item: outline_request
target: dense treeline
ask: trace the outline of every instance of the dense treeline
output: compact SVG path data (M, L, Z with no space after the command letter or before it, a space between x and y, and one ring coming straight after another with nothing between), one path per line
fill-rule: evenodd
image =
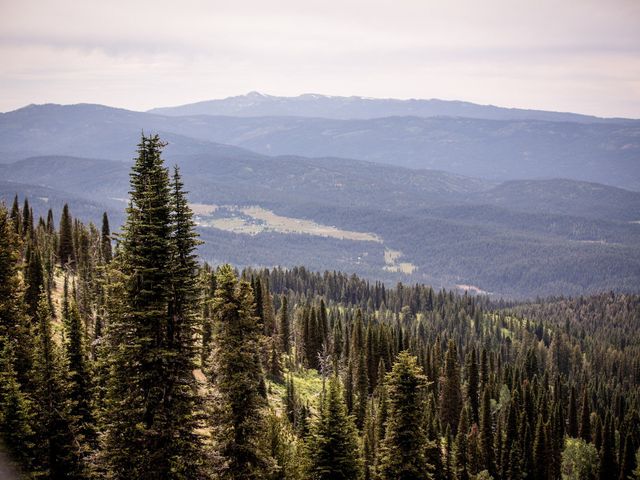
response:
M0 431L4 447L26 478L123 479L459 479L626 479L639 477L640 415L640 295L604 294L592 297L509 305L419 285L389 287L337 272L313 273L302 268L236 271L228 265L214 267L197 263L194 223L178 169L170 173L163 164L159 137L142 137L132 172L130 200L123 232L114 238L105 214L101 228L81 223L64 207L56 229L53 212L36 221L27 200L0 209Z

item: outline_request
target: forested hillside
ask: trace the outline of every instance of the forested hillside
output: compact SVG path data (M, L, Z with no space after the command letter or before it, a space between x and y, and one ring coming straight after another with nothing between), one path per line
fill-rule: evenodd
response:
M13 460L16 474L25 478L120 479L356 479L360 480L577 479L640 479L640 295L607 292L589 297L539 299L531 302L506 302L413 284L391 286L339 272L316 273L304 267L236 270L233 266L201 263L195 253L199 242L185 184L177 167L169 172L161 156L163 143L157 136L143 137L132 169L124 227L114 235L106 213L97 224L81 222L67 206L37 218L28 198L16 198L13 205L0 205L0 431L3 449Z

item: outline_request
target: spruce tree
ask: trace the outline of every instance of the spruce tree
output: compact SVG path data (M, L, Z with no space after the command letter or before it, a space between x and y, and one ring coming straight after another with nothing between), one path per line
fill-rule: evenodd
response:
M601 480L617 478L618 473L615 455L615 441L613 428L611 415L607 413L607 419L606 419L602 435L602 443L600 451L599 478Z
M73 232L72 221L68 206L66 203L63 208L59 228L58 253L59 262L63 267L73 260L73 255L74 251L73 246Z
M575 388L573 385L571 388L569 400L567 419L567 433L569 437L576 438L578 435L578 427L577 408Z
M213 310L217 335L211 358L209 370L214 390L211 419L211 425L214 431L214 472L220 479L263 479L272 462L261 439L264 426L263 410L267 400L259 392L263 377L259 356L259 341L261 330L255 311L254 299L250 283L239 281L230 265L223 265L218 272Z
M280 333L280 337L282 346L282 350L285 354L289 354L291 350L291 334L289 321L288 314L288 303L286 295L282 295L280 311L279 312L279 324L278 328Z
M12 341L3 336L0 340L0 387L0 443L4 443L9 452L24 468L29 470L33 461L33 449L34 433L32 429L34 419L32 403L24 392L19 382L14 366L15 358Z
M201 463L200 438L196 433L195 403L196 383L192 373L195 362L195 321L193 317L195 290L194 238L192 221L178 176L170 186L168 171L163 164L161 152L164 145L157 135L142 138L131 174L130 202L118 256L112 263L122 284L122 304L114 303L109 329L110 367L105 418L106 430L102 455L103 464L111 477L120 479L199 478Z
M2 204L0 204L0 350L5 342L12 342L12 348L15 359L14 367L16 371L17 380L23 387L27 385L31 369L33 344L33 332L31 319L27 317L24 299L24 287L19 266L21 260L19 235L15 230L13 221Z
M632 478L635 460L634 455L635 452L633 439L630 433L626 435L624 443L623 442L624 447L622 456L620 462L620 471L619 480L627 480Z
M358 438L353 419L347 412L338 378L334 377L329 381L329 388L321 406L320 415L317 421L313 426L309 447L309 478L316 480L358 480L362 472L362 467L358 445Z
M66 350L68 370L68 380L67 387L70 404L69 408L70 418L75 425L75 433L76 441L86 450L78 453L82 457L86 457L95 445L95 422L92 407L92 393L90 383L90 371L88 363L86 343L84 336L84 327L75 300L69 302L68 300L64 303L69 303L67 325L67 337Z
M485 387L482 398L482 405L480 415L480 444L482 464L482 468L486 470L490 473L495 476L494 445L493 424L491 410L491 401L489 389Z
M20 235L22 231L21 222L21 213L19 205L18 195L16 194L14 198L10 215L10 219L13 225L13 229L15 234ZM3 204L1 208L5 208Z
M453 434L455 435L459 421L459 418L463 403L462 399L459 362L457 356L457 350L454 342L450 339L445 358L444 376L441 381L440 398L440 415L444 424L450 427Z
M358 356L358 363L356 375L357 404L355 409L356 419L356 424L359 430L363 430L368 400L369 385L368 378L368 367L365 358L364 349L361 349Z
M468 418L468 408L463 408L461 414L454 445L455 459L456 480L466 480L470 479L468 470L469 456L468 440L467 436L469 427Z
M591 425L590 412L589 401L586 386L583 391L581 412L579 432L579 437L587 442L591 442Z
M37 421L34 427L35 432L36 458L35 465L36 469L51 478L74 478L83 470L73 438L70 404L67 394L66 367L62 354L52 336L50 307L46 293L42 293L38 304L37 315L37 333L34 354L32 380L34 384L35 414Z
M44 287L44 275L40 252L38 250L36 246L29 242L27 248L25 256L27 260L26 270L25 275L26 289L24 298L26 303L27 313L33 318L36 316L39 300Z
M109 223L108 216L105 211L102 218L101 237L101 250L103 261L106 263L110 262L112 258L112 252L111 235Z
M23 204L22 213L21 228L21 233L24 238L32 236L33 231L33 227L32 218L30 213L31 209L27 198L26 197Z
M401 352L398 356L390 373L386 375L385 384L387 389L388 411L385 436L380 448L380 456L378 472L381 480L419 480L432 478L432 466L427 461L426 455L429 442L426 435L423 418L425 408L424 391L427 386L427 380L417 363L417 359L406 352Z
M479 394L479 373L475 347L469 354L467 360L467 396L471 412L470 424L479 423L479 403L480 399Z

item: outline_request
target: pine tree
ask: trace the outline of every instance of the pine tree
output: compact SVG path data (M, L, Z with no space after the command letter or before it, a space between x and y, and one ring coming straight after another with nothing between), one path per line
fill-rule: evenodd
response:
M583 391L581 412L579 432L579 437L587 442L591 442L591 428L590 409L586 386Z
M432 472L433 466L427 462L426 453L429 444L424 427L424 390L427 386L427 380L417 363L417 359L406 352L401 352L385 380L388 398L388 413L385 437L380 447L379 475L382 480L419 480L432 478Z
M68 205L64 204L59 227L58 258L63 267L73 260L74 249L73 248L73 240L72 221Z
M368 400L369 385L368 380L368 367L365 358L364 349L361 349L359 353L356 375L357 405L355 409L356 417L356 425L361 431L364 425Z
M547 435L547 431L543 416L539 415L537 420L535 436L533 448L533 478L536 480L545 480L549 477L548 472L549 471L548 467L551 459L550 454Z
M280 311L279 312L279 329L282 346L282 350L285 354L289 354L291 350L291 336L289 320L288 315L288 303L286 295L282 295Z
M467 396L471 412L470 423L479 423L479 374L475 348L468 354L467 365Z
M70 303L67 314L69 318L64 318L67 323L67 337L66 350L68 369L68 380L67 384L68 396L70 402L69 407L70 420L75 424L75 438L85 451L78 452L78 456L85 457L90 453L95 441L95 426L92 408L90 378L83 324L75 301L70 302L65 298L65 303ZM82 458L78 462L82 463Z
M460 369L457 354L456 344L450 339L445 359L445 367L444 376L441 380L440 401L440 415L444 424L450 427L453 434L455 435L459 421L459 418L463 403L460 383Z
M22 221L21 217L21 213L19 205L18 195L15 195L10 215L10 219L13 225L13 230L16 235L20 235L22 231L21 221ZM4 205L0 208L4 209Z
M22 228L21 233L24 238L31 237L33 232L33 223L30 206L27 198L26 197L23 204L22 213L22 217L21 226Z
M17 382L26 387L31 370L33 343L32 321L26 315L26 308L24 300L24 287L19 267L21 259L19 237L15 230L13 221L2 204L0 204L0 350L4 341L13 343L12 349L15 356L15 362L13 366L16 370Z
M482 402L482 406L480 414L480 445L482 461L482 468L486 470L490 473L495 476L494 447L493 424L491 410L491 401L489 389L485 388L483 393Z
M263 477L271 462L260 439L264 426L263 409L267 401L259 392L263 376L259 358L259 337L262 329L257 320L251 285L243 281L239 282L229 264L219 268L214 301L214 315L217 333L215 346L212 352L210 373L215 393L210 424L216 433L214 446L216 475L222 479L258 479Z
M111 235L109 223L108 216L105 211L102 218L101 237L101 250L103 261L106 263L110 262L112 258L112 252Z
M577 408L575 388L576 387L572 386L570 393L568 409L567 433L570 437L575 438L578 436L578 427Z
M34 318L36 314L40 297L44 287L44 276L40 253L38 249L29 242L27 246L27 250L25 255L27 262L25 277L26 284L25 299L28 315Z
M611 479L617 478L617 468L615 456L615 442L611 415L608 413L603 431L602 438L602 443L600 453L599 476L600 480Z
M467 435L469 427L468 418L468 408L463 408L460 417L457 434L455 440L454 446L456 471L456 476L457 480L469 480L469 475L468 466L469 460L468 456L469 452Z
M66 394L68 387L65 376L65 367L61 353L52 337L51 324L51 314L47 295L42 293L38 304L37 315L37 323L38 327L33 361L34 369L32 374L34 383L35 415L37 422L35 426L36 468L51 478L73 478L84 469L79 460L73 438L69 399Z
M622 455L620 463L620 471L619 480L627 480L632 478L635 460L634 455L635 452L632 435L630 433L626 435L624 443L623 455Z
M102 456L103 463L111 476L119 479L198 478L201 460L199 436L195 433L195 380L192 374L195 362L195 269L193 249L196 242L191 219L178 176L171 187L168 173L161 158L162 143L157 135L142 138L131 174L130 204L118 255L112 263L116 278L121 278L123 295L122 305L115 303L109 328L111 372L108 384L107 405L105 417L106 431Z
M359 479L362 472L362 468L358 445L358 438L353 419L347 412L338 380L335 376L330 380L328 392L323 402L318 420L313 426L309 449L310 466L309 471L309 478L316 480L354 480Z
M33 432L32 428L33 422L32 403L23 391L14 368L15 358L12 342L5 337L0 339L0 345L4 344L0 353L0 438L11 455L25 468L30 470L33 459Z

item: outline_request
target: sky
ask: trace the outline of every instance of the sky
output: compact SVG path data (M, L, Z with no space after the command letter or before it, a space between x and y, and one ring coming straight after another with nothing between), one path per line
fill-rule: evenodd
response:
M640 0L441 0L320 0L182 0L178 1L154 0L0 0L0 111L9 111L31 103L97 103L138 110L243 94L252 91L288 96L311 93L389 98L433 98L461 100L502 106L576 112L596 115L640 118Z

